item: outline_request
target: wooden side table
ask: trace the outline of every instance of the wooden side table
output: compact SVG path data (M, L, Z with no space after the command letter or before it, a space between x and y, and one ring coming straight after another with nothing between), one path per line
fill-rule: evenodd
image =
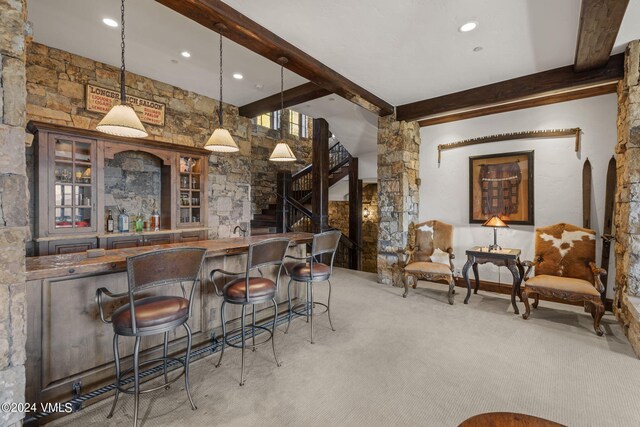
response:
M520 287L522 279L524 275L524 268L521 263L520 258L521 250L517 249L504 249L489 251L487 247L476 246L466 251L467 261L463 267L462 274L467 286L467 294L464 303L467 304L471 294L471 289L468 271L471 266L473 269L475 280L475 285L474 294L477 294L479 286L478 264L492 263L497 266L506 266L512 274L513 278L511 297L511 301L515 314L519 314L519 310L516 304L515 297L520 294Z

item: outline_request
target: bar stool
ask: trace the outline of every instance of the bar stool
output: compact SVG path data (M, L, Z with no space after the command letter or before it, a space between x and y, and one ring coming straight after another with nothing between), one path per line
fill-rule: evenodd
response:
M287 255L287 258L306 261L294 265L289 273L290 277L287 290L289 311L287 328L284 334L288 333L293 313L306 317L308 323L310 323L310 332L311 344L314 344L313 335L313 316L327 313L329 321L332 331L335 331L331 321L330 313L331 287L330 277L332 272L335 255L342 233L338 230L332 230L314 235L311 254L303 258ZM305 282L307 286L306 298L305 302L292 307L291 296L291 285L293 281L300 282ZM313 298L313 283L322 281L327 281L329 285L329 292L327 304L315 302ZM322 255L328 256L330 253L331 259L329 265L321 262L319 257ZM324 311L314 314L314 305L319 305L325 307ZM300 307L304 307L304 311L298 311Z
M189 364L191 352L192 336L187 320L191 317L193 296L200 274L206 251L202 248L175 248L155 251L127 258L128 292L115 294L103 287L96 291L96 302L99 308L101 320L105 323L112 323L114 331L113 347L116 371L116 388L114 402L107 418L112 418L120 392L134 395L134 418L133 425L137 427L139 400L139 394L166 388L184 374L185 380L185 389L190 403L193 410L197 409L193 401L189 388ZM139 354L141 337L164 333L163 356L139 363ZM140 389L140 367L162 361L164 374L164 384L145 390ZM178 358L168 357L168 333L182 325L187 331L187 348L184 360ZM121 372L118 345L118 336L135 337L132 369ZM110 320L105 319L102 301L103 294L111 298L128 297L129 302L112 312ZM183 296L156 295L148 296L151 289L173 284L180 284ZM183 371L169 382L167 373L167 364L169 360L183 364ZM122 386L123 378L133 370L134 382L133 390ZM188 298L184 282L191 282ZM144 291L145 297L136 299L136 294Z
M242 350L240 386L244 385L245 357L245 348L249 347L253 352L258 347L271 341L276 365L280 366L276 352L274 335L278 312L275 298L278 287L284 257L290 242L288 238L273 238L254 243L249 246L245 272L236 273L214 268L210 273L210 280L217 295L223 297L221 308L221 316L223 336L222 347L220 357L216 367L220 366L224 354L225 344ZM241 345L236 344L229 341L229 334L226 329L226 304L241 305ZM266 326L256 325L256 305L269 301L273 303L274 312L273 325L270 331ZM249 304L252 308L251 335L253 343L246 345L246 327L245 322L246 308ZM278 270L275 282L263 276L261 268L278 265ZM215 283L215 277L217 273L228 276L238 276L244 274L245 276L225 283ZM269 333L268 338L260 343L255 343L255 334L257 328ZM252 270L258 270L260 277L251 276Z

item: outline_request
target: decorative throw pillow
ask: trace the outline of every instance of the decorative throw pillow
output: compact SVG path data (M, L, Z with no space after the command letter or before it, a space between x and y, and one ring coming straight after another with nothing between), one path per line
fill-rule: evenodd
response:
M436 248L433 253L430 257L432 262L444 264L448 266L449 266L449 253L445 252L438 248Z

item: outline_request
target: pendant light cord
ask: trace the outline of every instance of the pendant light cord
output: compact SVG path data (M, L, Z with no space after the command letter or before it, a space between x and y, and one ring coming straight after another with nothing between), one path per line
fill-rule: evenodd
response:
M284 66L285 65L281 64L281 102L280 123L280 139L284 141L284 124L283 126L284 120L283 122L284 114L284 99L283 90L284 74L283 69L284 71Z
M122 105L126 105L125 82L125 0L121 0L121 55L120 84L121 85L120 92L120 99Z
M220 105L218 113L219 115L219 127L222 128L223 126L223 58L223 44L222 35L220 29L219 36L219 50L220 54L219 56L220 62L219 66L220 70L219 77L220 94L219 98L220 100Z

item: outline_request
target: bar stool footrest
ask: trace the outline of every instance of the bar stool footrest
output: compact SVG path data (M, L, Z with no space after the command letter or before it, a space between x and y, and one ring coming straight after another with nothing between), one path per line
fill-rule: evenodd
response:
M176 376L167 382L155 387L148 389L139 391L140 394L146 394L164 388L181 378L182 378L186 371L186 366L184 360L177 358L169 357L165 358L161 357L160 358L156 358L145 361L139 364L139 369L144 366L149 364L162 362L171 360L182 365L182 371ZM120 381L116 381L116 385L116 386L120 392L128 394L135 394L134 387L132 384L129 388L124 388L117 383L122 381L128 374L133 374L135 368L130 368L125 371L121 372ZM162 376L164 372L160 371L158 376L152 378L152 380ZM173 371L169 371L169 367L167 367L167 375Z
M296 305L292 307L291 311L296 314L300 316L307 316L307 314L311 315L310 310L311 309L307 307L311 304L302 303ZM315 306L314 309L313 316L316 316L321 315L327 312L328 308L327 304L326 304L319 302L315 302L314 300L313 306L318 305L324 308L322 311L318 312L315 311ZM305 311L298 311L299 308L303 308L303 307L307 310Z
M265 326L254 325L254 327L268 333L268 336L264 340L257 343L255 345L247 342L247 341L252 340L251 329L252 325L249 325L244 328L250 332L245 334L245 348L250 349L255 349L270 342L273 338L273 334L271 330ZM228 336L232 336L235 343L230 342L229 338L225 338L225 344L230 346L234 348L242 348L241 331L242 330L238 329L226 334Z

